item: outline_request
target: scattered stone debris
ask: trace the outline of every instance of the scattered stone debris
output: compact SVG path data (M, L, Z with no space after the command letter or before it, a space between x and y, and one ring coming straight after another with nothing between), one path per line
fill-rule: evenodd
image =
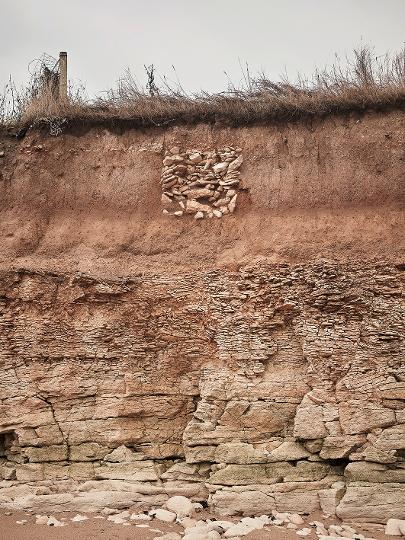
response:
M213 517L202 519L197 518L203 507L200 503L195 503L185 496L172 496L164 504L165 508L157 508L139 513L132 513L128 510L119 511L107 508L103 509L103 514L109 514L107 519L115 524L126 526L133 526L158 533L154 540L239 540L253 532L262 530L273 531L277 534L283 526L296 534L298 539L304 537L314 538L314 532L317 540L332 540L341 539L364 540L376 540L360 533L351 525L346 524L326 523L319 521L310 521L298 513L282 512L273 511L268 514L241 517L238 521L218 520ZM405 520L395 519L389 519L385 529L385 534L395 536L404 536L405 528ZM57 519L54 515L37 515L35 517L35 524L59 527L66 525L66 518ZM183 532L164 532L157 528L153 528L153 524L157 524L157 520L183 527ZM89 517L81 514L77 514L69 520L75 522L87 521ZM28 519L20 519L16 524L23 524L28 523ZM105 519L104 515L94 515L93 519Z
M180 148L176 146L167 151L163 163L162 176L160 181L162 189L161 201L164 208L162 213L179 217L185 214L193 214L195 219L211 218L213 217L220 218L224 215L234 212L238 195L237 191L240 181L240 168L243 162L242 149L230 147L205 152L194 150L189 150L180 154Z

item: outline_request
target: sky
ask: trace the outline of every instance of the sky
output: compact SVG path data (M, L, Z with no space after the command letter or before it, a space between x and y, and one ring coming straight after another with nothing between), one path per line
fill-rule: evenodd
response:
M336 54L344 59L358 46L372 45L376 56L400 50L405 45L405 0L107 0L0 0L0 92L11 75L18 86L29 79L29 63L45 52L55 57L62 51L67 51L69 78L76 84L84 83L90 98L112 87L129 67L141 84L145 82L144 65L154 64L157 74L174 82L179 79L186 90L196 92L202 89L215 92L227 89L229 79L237 86L243 78L242 66L248 65L252 76L264 71L271 80L278 80L286 72L293 80L298 73L308 75L333 63Z

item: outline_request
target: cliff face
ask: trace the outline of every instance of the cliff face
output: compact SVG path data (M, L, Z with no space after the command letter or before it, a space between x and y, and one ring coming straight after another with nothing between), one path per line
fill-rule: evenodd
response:
M0 141L5 153L1 169L0 378L0 506L11 507L94 510L102 507L160 503L176 492L207 501L217 513L265 513L271 509L309 512L319 508L347 519L382 522L391 517L405 517L405 420L403 186L404 169L403 114L394 113L346 120L333 119L311 127L212 129L205 126L115 133L95 129L53 138L32 131L20 142ZM234 214L198 220L186 214L178 217L162 214L160 177L165 151L173 147L204 152L231 146L240 148L244 159Z

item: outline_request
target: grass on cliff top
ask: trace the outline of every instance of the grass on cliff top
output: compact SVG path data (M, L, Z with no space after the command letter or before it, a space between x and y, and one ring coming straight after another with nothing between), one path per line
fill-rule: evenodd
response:
M165 79L160 87L156 85L153 67L147 68L148 84L142 88L128 71L115 87L91 102L84 100L81 92L70 91L69 99L64 104L57 100L50 86L42 86L40 90L29 88L19 93L13 90L12 109L10 113L10 95L0 95L0 124L24 127L48 124L57 132L63 124L77 121L85 123L126 123L132 126L159 126L180 123L215 122L234 125L296 121L302 119L369 110L405 109L405 49L399 53L376 58L368 47L354 52L354 59L343 67L338 63L328 70L316 71L311 79L301 79L293 84L286 79L277 83L270 81L264 75L252 79L247 70L244 76L244 84L238 88L232 85L224 92L213 94L202 92L198 94L187 93L180 85L170 86Z

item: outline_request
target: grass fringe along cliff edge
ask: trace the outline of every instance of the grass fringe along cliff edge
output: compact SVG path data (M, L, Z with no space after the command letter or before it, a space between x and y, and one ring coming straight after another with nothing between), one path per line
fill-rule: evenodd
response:
M80 123L140 126L161 126L177 124L194 124L199 122L218 123L234 126L242 125L287 122L370 110L405 109L405 49L396 54L376 58L368 47L354 51L354 58L342 67L339 63L324 71L317 70L311 79L300 78L295 84L285 79L276 83L269 80L263 75L251 79L248 68L244 73L244 83L238 88L231 84L226 92L216 93L201 92L197 94L186 93L179 82L174 88L164 78L160 86L156 84L153 66L147 68L148 82L146 87L140 86L129 71L118 81L117 86L91 102L85 99L82 92L70 88L68 100L60 102L49 84L42 85L39 89L37 84L18 92L11 82L0 96L0 127L25 128L44 125L57 126L56 135L60 126Z

